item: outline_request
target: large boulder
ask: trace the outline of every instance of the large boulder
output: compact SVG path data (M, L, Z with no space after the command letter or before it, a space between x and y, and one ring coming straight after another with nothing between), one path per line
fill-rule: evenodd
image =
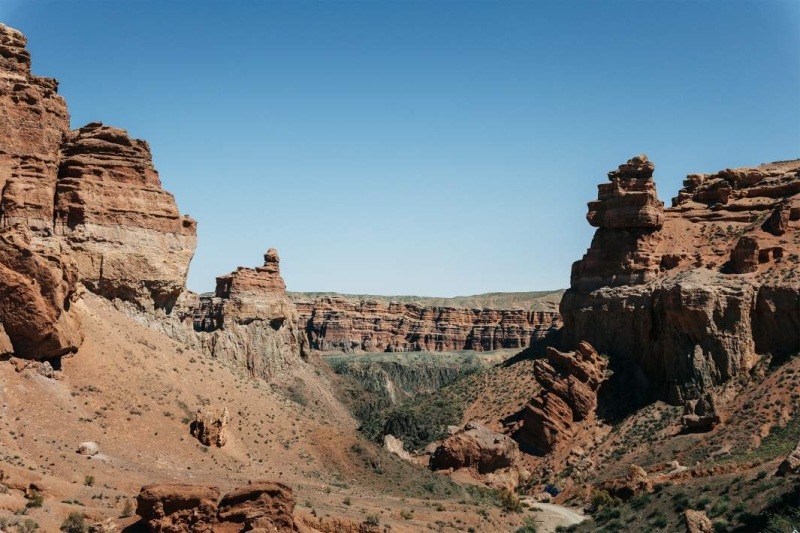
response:
M713 393L707 393L695 400L687 400L684 407L684 414L682 417L682 423L687 429L699 431L707 431L713 428L721 422L721 418L716 398Z
M296 531L293 516L295 501L291 488L279 483L263 481L253 483L225 494L220 501L218 487L170 483L151 485L143 487L137 499L137 512L149 532L156 533L240 533L245 531L279 533L291 533Z
M469 422L462 428L444 440L436 449L430 459L430 468L434 470L458 469L467 468L475 470L478 474L487 474L497 470L514 466L521 457L517 443L508 436L494 432L477 422Z
M241 531L257 530L261 527L264 531L279 532L290 532L294 531L293 511L296 503L291 489L284 484L266 481L258 481L237 489L224 495L218 505L218 518L221 523L230 523L241 524Z
M794 450L782 461L778 468L778 472L784 475L800 473L800 443L798 443Z
M686 527L686 533L714 533L713 523L703 511L699 511L689 509L685 511L684 516Z

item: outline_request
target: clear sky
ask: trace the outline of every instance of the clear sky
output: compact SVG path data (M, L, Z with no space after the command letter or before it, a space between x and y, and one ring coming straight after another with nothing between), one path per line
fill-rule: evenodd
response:
M70 107L73 128L98 119L149 141L165 187L175 194L181 210L199 220L199 241L188 283L197 292L212 289L215 277L240 265L255 266L268 246L278 248L289 290L451 296L493 291L541 290L568 286L571 263L584 253L594 232L585 219L586 205L609 170L642 151L654 161L660 197L669 202L686 174L800 157L800 1L481 2L443 1L349 1L0 0L0 20L28 35L35 74L58 78Z

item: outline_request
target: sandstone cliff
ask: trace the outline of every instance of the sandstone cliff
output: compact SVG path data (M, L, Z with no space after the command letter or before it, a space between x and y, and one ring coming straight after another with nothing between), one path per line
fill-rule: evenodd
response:
M504 348L525 348L560 326L560 318L557 313L544 311L528 311L520 309L474 309L428 306L415 303L387 302L376 300L357 301L334 297L324 297L313 300L295 300L301 321L304 325L311 349L323 351L359 352L412 351L494 350Z
M126 131L93 123L70 133L66 102L57 93L58 81L33 75L25 38L20 32L0 24L0 226L4 235L0 242L0 266L4 273L0 287L7 296L0 314L3 329L17 356L47 360L78 349L82 338L79 321L69 309L79 292L78 283L105 297L132 301L143 310L170 312L184 286L189 264L195 250L195 221L180 216L173 197L162 189L146 142L129 138Z
M677 403L700 396L704 390L746 373L764 353L779 356L800 351L800 280L797 276L800 243L800 161L779 162L751 168L729 169L710 175L689 175L670 209L657 200L653 178L654 165L640 155L609 174L610 183L600 184L598 200L589 203L588 221L599 228L585 257L573 265L571 288L565 293L560 309L564 320L563 337L566 347L573 348L585 340L623 366L634 366L641 392Z

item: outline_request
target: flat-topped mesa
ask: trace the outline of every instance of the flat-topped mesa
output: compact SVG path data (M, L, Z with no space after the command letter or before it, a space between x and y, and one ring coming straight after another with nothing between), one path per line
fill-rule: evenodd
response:
M660 229L664 221L664 203L658 200L655 184L652 178L655 166L648 160L646 155L642 154L631 159L617 169L608 173L610 183L598 184L598 199L588 204L587 219L591 225L599 228L620 229L643 228Z
M58 81L31 75L31 64L25 37L18 31L0 24L0 195L0 225L7 227L20 223L36 231L48 232L52 228L53 216L53 202L62 140L69 130L69 117L65 100L57 94Z
M585 257L573 265L571 286L562 299L560 309L565 324L561 335L567 349L584 340L622 365L642 372L641 395L665 399L677 404L699 397L712 387L746 374L763 354L784 355L800 351L800 309L797 305L800 283L796 275L800 252L800 159L704 174L689 174L671 208L661 209L659 216L650 216L648 206L613 217L601 186L601 200L590 204L589 221L598 228ZM626 183L650 191L651 168L643 158L635 158L609 176L619 182L620 196ZM626 221L609 228L609 220ZM639 207L649 203L640 197ZM655 187L649 205L654 205Z
M89 289L110 299L118 298L136 303L143 309L163 309L169 312L178 296L185 288L185 281L196 244L196 222L187 216L181 216L172 194L162 190L158 174L153 165L149 145L144 141L130 138L126 131L94 122L70 133L64 144L55 197L55 232L66 239L75 258L80 278Z
M323 297L312 300L304 300L295 302L311 348L322 351L366 352L437 351L467 350L485 351L506 348L527 348L561 325L560 316L555 312L518 309L477 309L431 306L418 303L390 302L374 300L355 300L338 297Z

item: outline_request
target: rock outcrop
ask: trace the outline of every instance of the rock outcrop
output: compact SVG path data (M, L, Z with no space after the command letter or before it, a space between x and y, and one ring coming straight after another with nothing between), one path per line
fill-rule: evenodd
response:
M144 141L130 138L125 130L92 123L69 134L63 146L55 197L55 233L64 237L76 262L79 278L87 288L110 299L118 298L136 303L143 309L163 309L169 312L185 286L185 281L196 244L196 222L187 216L180 215L173 196L162 189L158 173L153 166L149 145Z
M106 297L133 301L144 310L162 310L169 312L185 286L186 273L195 248L195 222L179 214L173 196L163 191L146 142L130 139L125 131L95 123L70 133L66 102L57 93L58 81L33 75L24 35L0 23L0 258L0 291L9 294L8 303L0 312L2 327L0 350L7 351L6 338L16 356L35 359L51 359L76 350L82 342L79 320L69 311L78 294L78 282Z
M76 275L69 258L51 254L47 249L36 243L30 230L22 226L0 229L0 323L15 355L28 359L48 360L76 351L83 341L80 320L69 308L77 298Z
M715 530L712 522L704 512L690 509L685 511L684 516L686 527L686 533L713 533Z
M800 443L798 443L794 450L781 462L778 468L778 472L783 475L800 473Z
M800 281L796 275L800 242L795 236L800 228L791 211L800 201L800 161L785 161L752 168L728 169L712 175L689 175L671 208L663 209L655 197L652 165L641 155L609 174L612 183L600 185L599 200L589 203L589 221L599 228L585 257L573 265L571 287L563 297L560 309L564 322L562 337L565 348L573 349L584 340L639 377L639 396L665 399L677 405L699 397L710 388L746 373L763 354L780 355L800 352Z
M255 482L230 492L219 498L220 492L217 487L173 483L144 486L137 498L137 513L151 533L187 533L203 531L223 531L227 533L237 533L247 531L267 531L277 533L296 532L293 515L295 500L291 489L283 484L263 481Z
M643 494L653 492L652 481L648 478L648 474L644 469L637 465L631 463L625 475L620 477L609 480L600 484L600 488L621 499L627 501L632 498Z
M716 398L713 393L707 392L700 399L687 400L684 407L684 414L682 417L682 424L687 428L692 430L707 431L714 428L721 420Z
M543 311L528 311L520 309L471 309L451 307L434 307L415 303L385 302L374 300L356 301L338 297L323 297L315 300L299 300L295 302L306 331L310 348L322 351L360 352L413 351L494 350L504 348L526 348L562 323L557 313Z
M186 314L185 319L191 322L195 334L193 339L183 337L183 341L193 345L210 356L219 359L228 361L247 370L252 376L269 380L298 361L303 354L304 342L296 308L286 295L285 284L280 274L279 257L276 250L270 248L264 256L264 266L253 268L240 267L235 271L218 278L214 296L202 296L195 302L190 302L181 312Z
M592 417L597 406L598 391L605 378L607 363L588 343L582 342L574 352L563 353L551 347L546 349L546 358L534 362L534 375L541 388L539 395L531 400L523 412L523 424L518 433L518 439L544 453L551 452L569 441L574 432L574 424Z
M430 469L435 470L470 468L481 474L487 474L503 468L512 467L521 457L517 443L508 436L494 432L476 422L470 422L447 438L437 447L430 459Z
M190 427L191 434L201 442L204 446L210 446L223 447L227 441L227 434L229 413L227 407L220 410L200 410L196 413L195 418Z

